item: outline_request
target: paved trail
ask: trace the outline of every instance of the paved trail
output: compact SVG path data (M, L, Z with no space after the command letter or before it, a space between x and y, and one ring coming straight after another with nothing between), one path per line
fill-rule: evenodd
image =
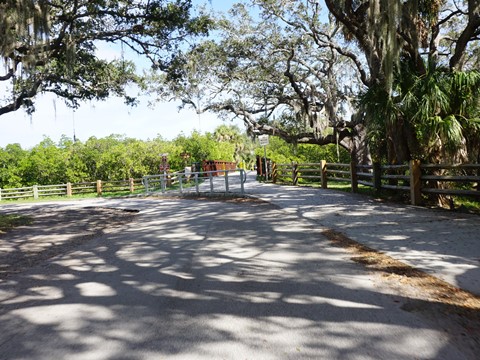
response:
M127 199L123 200L94 200L59 204L58 207L107 206L141 210L135 221L120 229L92 239L72 251L8 278L0 284L0 359L390 359L473 359L470 352L448 337L446 332L418 314L404 310L412 299L393 294L360 266L352 262L342 249L334 248L321 235L322 228L295 213L282 210L268 204L215 202L187 200L158 200Z
M272 203L291 213L325 227L339 231L354 240L427 272L456 286L480 296L480 215L466 214L376 201L370 197L343 192L313 188L275 185L255 182L251 172L245 188L247 193Z

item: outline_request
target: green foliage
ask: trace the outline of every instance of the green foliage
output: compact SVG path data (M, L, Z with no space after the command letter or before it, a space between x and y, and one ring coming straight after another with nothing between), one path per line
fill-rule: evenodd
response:
M360 103L367 115L368 138L373 157L380 160L386 153L386 140L389 136L388 130L394 122L399 122L412 128L414 132L416 146L411 147L411 155L416 158L435 162L439 154L445 160L458 156L459 151L465 148L466 139L478 138L479 134L480 104L480 72L476 71L453 72L443 68L430 69L425 75L417 76L406 68L396 76L395 85L395 96L391 97L379 86L372 86L360 97ZM471 153L478 153L471 145L466 150Z
M8 145L4 148L0 148L0 188L13 188L36 184L45 185L70 182L74 183L99 180L125 180L129 178L139 178L148 174L158 174L162 154L168 154L169 163L172 171L179 171L195 162L200 162L204 160L218 160L244 162L252 162L253 152L253 144L249 138L236 127L221 126L213 133L200 134L197 130L188 136L182 134L170 142L158 137L152 140L144 141L126 137L121 135L113 135L103 138L90 137L86 142L75 141L63 135L57 145L48 137L30 150L23 150L19 144ZM181 158L183 153L191 154L188 159Z
M37 184L42 185L83 182L101 180L125 180L131 178L139 178L148 174L158 174L162 154L167 154L171 171L182 171L184 167L203 160L213 160L234 161L238 164L245 164L248 169L253 167L256 155L263 156L263 148L249 138L246 133L234 126L221 125L212 133L202 134L195 130L188 136L181 134L169 142L159 137L151 140L143 141L119 135L113 135L103 138L90 137L86 142L74 141L64 135L57 144L47 137L36 146L28 150L23 150L19 144L12 144L0 149L0 188L13 188ZM323 159L332 162L338 161L336 145L321 146L300 144L296 145L290 144L277 137L270 137L270 143L267 147L267 156L278 163L294 162L318 162ZM340 162L349 162L349 154L340 147ZM186 159L181 156L186 153L191 156Z
M172 161L178 169L183 162L179 154L185 152L189 154L192 162L200 162L204 160L217 160L234 161L234 145L227 142L217 142L212 133L208 133L203 135L196 131L195 131L187 138L183 133L174 139L174 144L177 145L177 152L172 155Z
M23 150L19 144L8 144L4 149L0 147L0 181L1 187L8 187L13 188L21 186L22 182L22 166L21 166L28 154L27 150Z
M291 144L280 138L276 137L270 137L269 144L266 148L268 158L277 163L289 163L293 162L300 163L317 163L324 159L328 162L335 162L350 163L350 155L344 148L340 147L338 148L333 144L322 146L307 144ZM256 156L264 157L264 151L263 147L257 147L255 151ZM340 156L337 156L337 149L338 151Z
M197 113L214 112L225 118L233 117L242 119L251 134L268 134L280 137L291 143L306 143L322 145L335 142L332 128L336 129L342 140L351 133L344 128L351 126L349 121L342 121L349 103L346 95L357 85L357 78L349 76L350 65L343 56L337 56L325 41L335 36L334 26L324 22L325 18L314 2L274 1L253 1L234 4L229 14L216 18L216 37L198 44L181 55L166 74L153 73L147 84L150 91L156 93L160 99L178 98L185 106L194 108ZM341 85L349 83L349 89Z
M42 184L57 184L66 182L64 176L66 168L65 167L66 163L64 157L65 153L49 138L45 138L42 142L30 150L28 157L25 158L21 165L23 178L22 179L25 185Z

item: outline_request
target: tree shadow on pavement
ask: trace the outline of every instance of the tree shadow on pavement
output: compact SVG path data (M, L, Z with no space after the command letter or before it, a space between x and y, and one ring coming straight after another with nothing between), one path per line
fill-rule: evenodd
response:
M471 359L476 349L462 347L447 331L409 311L401 309L413 299L389 293L363 267L350 261L343 249L332 247L321 234L323 230L296 216L262 203L199 202L191 200L163 200L151 202L128 227L94 238L71 251L0 282L0 320L2 327L0 338L0 358L19 359L85 358L100 359L221 359L225 358L268 359L326 358L331 359L410 359L414 356L424 359ZM429 301L420 301L427 308Z

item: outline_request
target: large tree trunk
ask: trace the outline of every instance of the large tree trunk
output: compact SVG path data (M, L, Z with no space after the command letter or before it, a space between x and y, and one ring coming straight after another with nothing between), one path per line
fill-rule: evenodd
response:
M405 125L402 119L397 118L395 122L391 125L387 125L388 147L388 164L404 164L408 162L411 158L411 154L407 139L408 137L407 133L409 129Z
M362 124L356 124L353 129L353 135L350 137L344 139L341 143L342 146L350 152L352 161L359 165L372 165L372 160L370 150L368 146L366 135L367 133L365 126Z

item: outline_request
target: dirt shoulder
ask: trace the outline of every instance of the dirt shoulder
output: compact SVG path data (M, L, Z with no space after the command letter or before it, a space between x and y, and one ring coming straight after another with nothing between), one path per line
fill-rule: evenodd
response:
M97 207L69 209L49 207L38 207L30 209L21 209L13 213L30 217L31 224L16 227L0 234L0 280L4 279L14 273L21 272L44 261L57 255L62 254L95 237L123 226L133 220L136 212Z
M480 297L451 285L440 279L395 259L383 253L358 243L341 233L327 229L323 234L335 246L345 248L351 255L351 260L360 264L377 276L378 281L384 286L390 287L395 293L411 300L401 306L404 311L420 314L443 330L458 343L462 345L466 351L472 354L477 354L480 347Z

